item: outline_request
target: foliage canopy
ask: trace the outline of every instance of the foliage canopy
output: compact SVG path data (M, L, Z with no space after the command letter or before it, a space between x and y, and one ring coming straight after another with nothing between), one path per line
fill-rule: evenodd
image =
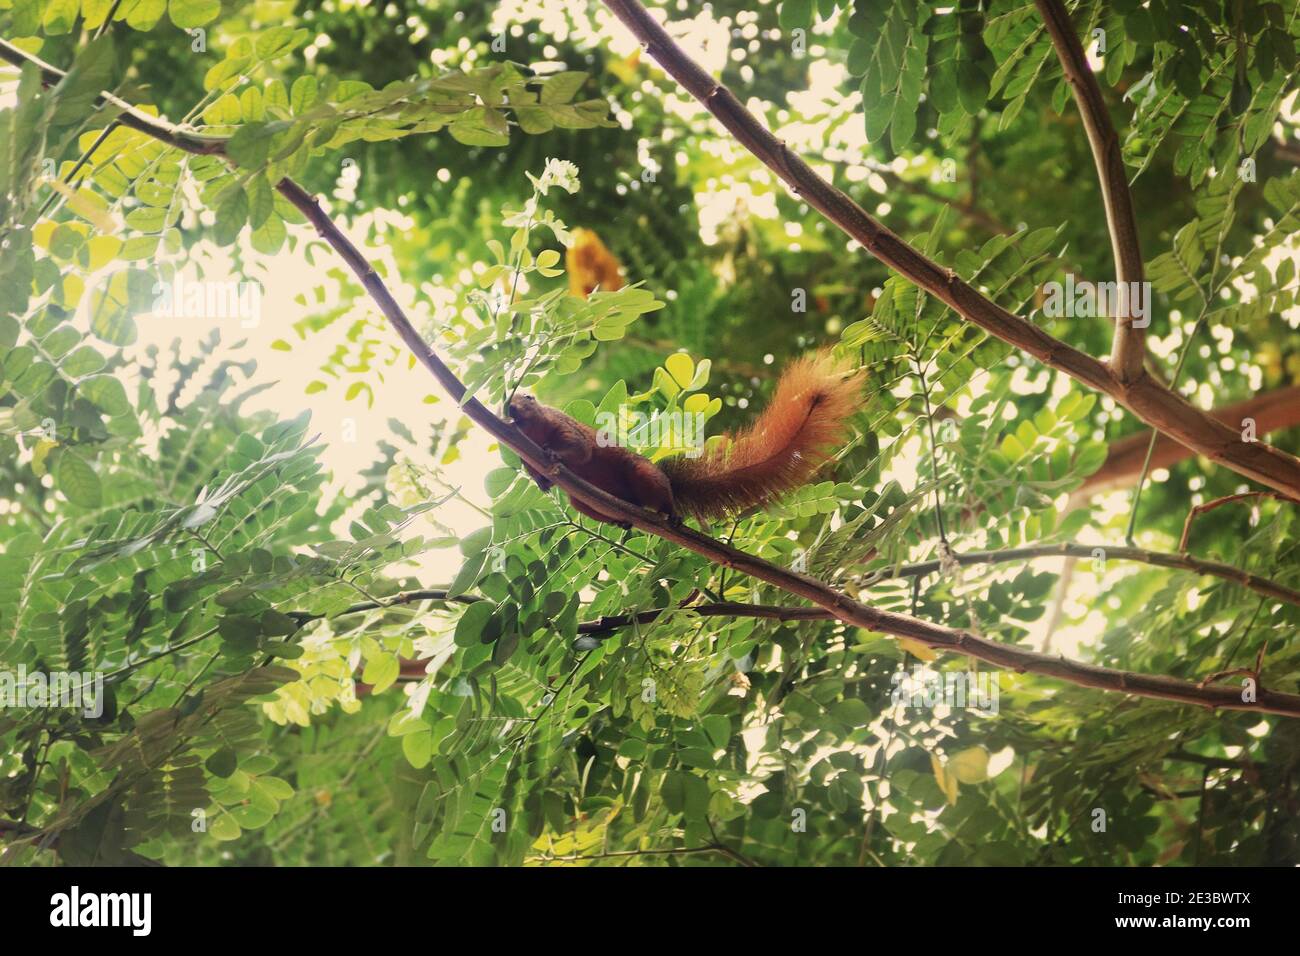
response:
M998 689L993 716L962 706L899 706L900 674L923 662L941 677L974 675L973 661L837 621L698 614L692 603L800 604L796 599L651 534L594 525L526 478L513 451L493 445L473 487L449 474L477 433L435 383L344 477L321 466L325 426L258 406L272 379L231 322L162 347L140 333L180 273L207 291L234 275L274 285L288 261L326 263L288 315L272 315L278 354L329 343L319 369L289 364L303 394L374 406L412 364L375 305L276 186L287 177L310 186L367 251L471 393L497 410L520 387L590 423L604 413L702 413L714 434L749 420L782 363L814 345L833 345L873 375L856 438L821 479L770 508L710 530L748 553L803 571L872 606L1029 648L1073 628L1072 658L1195 682L1244 667L1271 690L1300 692L1300 607L1228 578L1145 560L951 562L945 554L1124 543L1130 524L1144 553L1177 551L1189 508L1250 488L1240 474L1193 455L1107 496L1086 484L1119 442L1145 431L1124 409L990 335L862 252L713 123L596 3L447 3L432 9L283 0L0 0L0 38L69 72L54 86L30 63L0 79L0 672L103 674L102 713L55 707L0 708L0 837L6 862L219 864L1026 864L1297 863L1300 727L1295 718L1207 710L981 667ZM720 0L674 30L708 40L709 69L858 202L997 303L1090 355L1108 355L1114 324L1103 315L1047 315L1042 289L1068 273L1107 282L1115 273L1095 169L1062 66L1035 4ZM1116 120L1153 297L1148 366L1202 408L1300 385L1295 94L1300 4L1082 0L1067 6ZM1296 503L1256 497L1196 517L1189 550L1292 590L1300 588ZM622 264L627 283L582 295L582 241ZM124 102L172 120L201 148L180 149L122 121ZM1295 415L1262 441L1297 452ZM632 433L642 454L664 456L660 430Z

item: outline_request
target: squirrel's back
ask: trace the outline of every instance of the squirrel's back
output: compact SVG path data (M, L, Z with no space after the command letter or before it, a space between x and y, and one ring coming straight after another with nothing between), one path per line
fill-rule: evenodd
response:
M785 369L766 408L748 428L698 458L673 458L661 464L670 481L677 508L705 521L765 504L787 492L804 485L847 439L849 418L860 407L863 373L849 373L825 351L794 361Z

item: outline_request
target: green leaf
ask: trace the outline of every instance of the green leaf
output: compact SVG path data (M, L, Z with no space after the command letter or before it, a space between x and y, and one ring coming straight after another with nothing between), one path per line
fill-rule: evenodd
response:
M587 78L588 73L580 71L566 71L547 77L542 84L540 94L540 102L545 105L564 104L568 103L579 90Z
M78 0L50 0L46 8L43 23L45 32L51 35L68 34L76 20L78 12Z
M226 746L212 753L205 762L205 768L216 777L227 778L236 771L238 764L238 755L234 747Z
M264 176L258 176L248 182L245 188L248 199L248 220L251 227L256 230L263 226L273 214L274 204L274 196L270 186Z
M230 245L237 240L247 220L249 208L248 196L242 188L237 187L228 191L225 197L216 211L216 223L213 235L214 240L220 245Z
M264 31L257 36L255 42L255 50L256 56L264 60L269 60L284 54L295 48L307 39L308 34L305 29L297 29L286 26L279 26Z
M119 346L132 345L136 340L137 330L134 318L135 313L152 309L157 296L163 291L163 287L151 273L137 269L121 270L102 280L90 292L90 319L92 332L103 341Z
M400 662L395 654L378 654L368 660L362 675L362 682L373 685L373 693L379 693L386 689L394 683L400 672Z
M77 386L82 395L110 416L131 414L132 408L122 381L115 375L105 374L92 376L84 379Z
M127 24L133 29L144 32L150 30L157 24L167 10L167 0L135 0L134 4L130 2L125 3L116 18L121 19L124 13Z
M171 21L178 27L185 29L202 26L216 19L221 11L221 0L169 0L168 11Z
M56 476L56 487L75 505L85 508L98 508L102 503L102 493L100 479L93 467L71 450L63 450L60 455Z
M231 157L241 168L250 169L260 168L267 160L272 138L279 124L252 122L238 128L227 145L227 151Z
M207 831L215 840L226 842L238 839L242 834L242 829L234 817L227 813L221 812L212 821Z
M798 28L807 28L812 26L814 11L814 0L782 0L778 13L778 23L782 29L788 31Z
M315 77L310 75L303 75L294 80L290 93L290 108L293 114L297 115L301 114L315 102L318 94L318 83Z
M830 712L835 719L851 727L859 727L866 726L871 719L871 711L863 700L856 698L847 698L836 702L831 706Z
M456 644L461 647L469 647L478 644L490 618L493 614L493 607L490 601L480 601L466 607L457 624L454 639Z
M460 118L449 125L448 130L457 141L468 146L495 147L509 145L509 133L488 126L481 116Z

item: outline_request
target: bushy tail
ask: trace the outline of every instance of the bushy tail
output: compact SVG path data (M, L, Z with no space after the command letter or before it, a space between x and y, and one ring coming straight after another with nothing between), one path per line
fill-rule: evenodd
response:
M860 372L849 374L826 351L794 361L781 375L770 403L751 426L699 458L674 458L661 463L670 480L677 509L706 521L761 505L807 483L816 471L835 454L847 437L849 417L859 408L864 375Z

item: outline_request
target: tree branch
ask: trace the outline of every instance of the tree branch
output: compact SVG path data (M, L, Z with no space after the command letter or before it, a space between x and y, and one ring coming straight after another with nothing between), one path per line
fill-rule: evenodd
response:
M201 155L224 154L227 138L195 133L144 112L113 94L106 91L101 93L96 102L99 107L110 106L121 114L115 118L118 123L189 153ZM43 84L48 87L55 87L66 77L67 73L54 67L33 55L0 38L0 58L15 66L34 65L40 70Z
M992 551L953 553L953 557L959 565L994 564L1045 557L1067 557L1089 559L1132 561L1174 569L1180 569L1232 581L1266 597L1300 606L1300 592L1271 580L1230 565L1195 558L1189 555L1152 551L1133 547L1068 543L1058 543ZM941 560L935 560L904 566L879 578L870 577L861 583L868 586L891 577L904 577L932 573L941 569Z
M1266 497L1293 504L1298 503L1290 499L1272 492L1254 491L1225 496L1194 506L1189 512L1185 520L1183 529L1179 544L1179 551L1185 553L1188 549L1190 534L1194 520L1201 514L1215 509L1225 504L1250 498Z
M1230 427L1240 428L1243 420L1249 418L1255 422L1257 434L1264 435L1300 424L1300 386L1288 386L1210 411L1212 415ZM1151 432L1144 431L1112 442L1106 461L1098 471L1089 476L1075 495L1092 494L1133 484L1142 471ZM1159 434L1151 461L1151 468L1169 468L1195 454L1193 450L1164 434Z
M739 571L818 605L846 624L918 641L932 648L955 652L997 667L1040 674L1083 686L1156 699L1177 701L1211 708L1300 716L1300 696L1257 687L1255 700L1246 701L1239 690L1221 685L1204 686L1162 675L1137 674L1055 657L983 638L976 634L869 607L819 581L744 552L599 489L551 458L519 429L500 419L476 398L466 399L466 387L416 331L371 265L305 190L286 178L276 188L301 211L356 274L405 343L470 418L573 497L600 512L682 546L723 567ZM1023 336L1039 354L1067 364L1077 364L1099 381L1112 382L1102 363L1057 342L1032 325L1000 309L879 226L849 200L803 168L837 206L844 202L871 224L874 246L897 259L902 258L954 300L984 311L997 326ZM182 149L189 149L172 125L153 118L134 127L153 136L155 128L164 134L158 138ZM770 133L758 126L729 92L709 95L709 100L724 99L773 143ZM32 61L26 53L0 40L0 57L18 63ZM714 90L722 90L678 51L698 79ZM224 146L205 142L199 152L224 155ZM606 0L618 12L630 7L626 0ZM63 75L50 69L47 79L60 80ZM649 20L666 42L666 34ZM645 10L632 3L644 19Z
M1059 340L1032 323L1006 310L904 241L816 173L744 108L735 95L696 64L636 0L604 0L606 6L627 26L664 70L705 106L738 141L803 199L890 268L949 306L962 317L1049 366L1116 400L1146 423L1229 468L1283 493L1300 498L1300 459L1262 443L1243 441L1240 434L1198 409L1142 371L1127 381L1116 377L1107 364Z
M1132 198L1123 161L1120 141L1112 122L1102 93L1062 0L1036 0L1036 5L1048 31L1083 120L1100 183L1115 265L1116 279L1123 291L1143 289L1144 269ZM1142 375L1145 356L1145 329L1133 326L1133 297L1125 292L1120 299L1121 307L1116 315L1110 369L1121 383L1130 383Z
M1272 580L1231 565L1196 558L1184 553L1161 552L1124 546L1111 546L1076 543L1051 543L992 551L951 552L951 557L960 566L993 565L1054 557L1128 561L1197 573L1230 581L1272 599L1300 607L1300 592ZM685 604L647 610L632 614L610 615L579 623L577 633L587 635L609 633L635 623L649 624L668 611L684 611L703 616L749 617L784 621L831 620L836 616L824 609L735 602L710 602L696 605ZM326 617L334 617L400 606L427 600L470 604L489 599L473 594L463 594L448 598L446 588L409 590L382 600L357 603L332 614L291 611L286 613L301 625ZM933 559L875 571L856 583L861 587L870 587L888 580L925 576L942 570L942 559ZM1238 495L1203 506L1201 510L1245 496Z

